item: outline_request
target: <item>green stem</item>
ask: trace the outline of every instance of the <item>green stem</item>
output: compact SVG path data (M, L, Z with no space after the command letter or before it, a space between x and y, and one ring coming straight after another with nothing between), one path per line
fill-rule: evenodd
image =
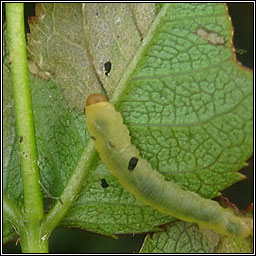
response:
M35 139L34 124L31 100L29 82L27 62L26 45L24 23L24 3L6 3L6 9L7 31L10 57L9 61L11 68L11 72L15 109L17 132L19 144L19 149L20 165L23 179L24 197L24 204L25 226L27 231L27 235L21 236L22 251L31 253L40 252L47 252L47 243L40 238L40 221L42 220L44 212L43 205L43 198L39 183L40 178L39 169L37 163L37 153ZM23 234L19 229L19 234Z
M66 214L70 207L73 203L81 188L86 182L86 177L90 169L92 163L96 155L96 152L93 145L93 141L90 141L81 156L75 169L73 174L68 183L61 196L55 205L48 213L45 217L42 223L41 230L41 236L48 238L53 229L56 227Z

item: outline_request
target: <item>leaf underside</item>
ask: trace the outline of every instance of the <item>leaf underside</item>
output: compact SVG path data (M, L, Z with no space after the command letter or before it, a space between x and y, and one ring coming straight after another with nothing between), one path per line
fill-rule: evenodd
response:
M129 71L129 64L134 57L139 59L136 68L132 73L116 106L122 114L131 134L132 142L141 151L141 156L149 161L155 169L162 173L166 179L176 181L183 189L194 191L207 198L217 197L221 191L244 177L236 171L243 167L246 161L252 154L253 102L252 73L236 62L232 40L232 26L224 4L170 4L163 7L166 13L155 23L157 12L154 4L71 4L58 4L44 3L37 4L36 15L30 22L30 34L28 38L28 50L30 57L40 69L51 74L52 80L45 81L34 76L30 76L38 152L38 159L45 195L46 208L51 207L54 200L48 197L60 196L90 138L86 126L83 112L85 100L89 94L103 92L97 78L101 80L110 98L118 87L118 83L123 75ZM81 228L104 234L127 233L136 233L160 230L158 226L175 220L171 216L167 216L141 203L121 187L116 178L111 175L97 156L89 176L79 197L62 222L61 226ZM4 193L22 206L22 183L19 166L12 97L9 88L10 81L5 79L4 93ZM215 247L207 247L204 239L200 238L200 245L195 249L187 249L194 252L213 251ZM147 37L152 37L139 57L136 51ZM110 60L112 64L110 73L106 76L103 65ZM206 36L198 33L198 29L211 33L215 41L210 41ZM194 225L181 222L188 229L193 231ZM102 188L101 179L106 179L108 187ZM7 65L4 69L4 77L9 77ZM219 38L225 43L217 44L215 38ZM150 29L155 24L156 30Z

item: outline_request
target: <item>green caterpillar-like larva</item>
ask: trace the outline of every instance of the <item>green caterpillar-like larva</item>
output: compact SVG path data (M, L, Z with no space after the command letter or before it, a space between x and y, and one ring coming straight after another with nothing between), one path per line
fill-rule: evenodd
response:
M234 215L230 210L222 208L216 201L200 197L197 193L183 190L174 182L166 181L160 173L152 169L151 165L144 159L141 158L139 152L131 142L128 129L123 123L123 119L120 113L115 110L114 106L110 103L102 95L94 94L89 96L86 102L86 119L87 125L96 149L99 153L102 160L108 169L119 181L122 186L145 204L149 205L163 213L173 216L185 221L194 222L200 225L214 230L221 234L245 237L250 234L250 228L241 218Z

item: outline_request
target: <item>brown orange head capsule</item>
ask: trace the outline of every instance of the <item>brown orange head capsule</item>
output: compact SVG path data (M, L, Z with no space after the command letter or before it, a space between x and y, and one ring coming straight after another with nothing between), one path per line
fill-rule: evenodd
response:
M106 97L100 94L92 94L87 98L86 103L86 105L87 107L94 104L101 102L107 102L107 99L105 98Z

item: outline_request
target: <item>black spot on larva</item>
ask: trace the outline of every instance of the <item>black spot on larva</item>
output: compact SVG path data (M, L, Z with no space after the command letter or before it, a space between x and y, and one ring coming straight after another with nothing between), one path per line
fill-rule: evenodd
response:
M107 188L109 185L105 179L103 179L105 178L101 179L101 184L102 188Z
M137 164L139 159L136 157L132 157L129 162L128 166L128 170L133 171Z
M21 144L23 142L23 138L24 137L20 136L20 140L19 140Z
M96 141L96 138L93 136L91 136L92 139Z
M109 142L108 142L110 147L115 148L115 147L110 140Z
M111 65L112 65L110 61L106 62L104 65L105 70L105 74L107 77L110 72L111 70Z

